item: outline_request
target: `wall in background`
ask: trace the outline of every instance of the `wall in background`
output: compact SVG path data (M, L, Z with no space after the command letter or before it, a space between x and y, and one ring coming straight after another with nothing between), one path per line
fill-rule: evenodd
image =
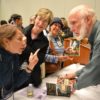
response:
M0 1L0 18L1 16L1 0Z
M8 20L11 14L16 13L21 14L23 18L23 22L24 26L27 26L29 22L29 18L37 12L37 10L43 7L48 8L52 10L54 14L54 16L62 17L66 17L67 19L68 12L75 6L81 4L87 4L94 8L94 9L96 12L98 19L100 19L99 7L100 1L100 0L0 0L0 19L4 19Z

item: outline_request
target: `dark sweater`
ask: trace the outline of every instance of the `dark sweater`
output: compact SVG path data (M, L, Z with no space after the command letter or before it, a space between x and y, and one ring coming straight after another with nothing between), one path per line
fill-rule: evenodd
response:
M33 40L31 38L31 31L34 26L35 25L30 24L32 25L30 25L26 28L25 29L25 34L27 38L27 48L26 49L21 56L21 57L20 61L23 62L25 60L29 61L28 60L29 56L32 51L34 53L37 49L41 49L40 50L38 54L39 61L36 65L33 72L32 73L31 81L34 85L34 86L38 87L41 83L41 71L40 66L44 61L46 52L49 44L48 40L46 36L44 36L43 31L39 34L38 38Z
M16 55L12 54L1 48L0 49L0 93L2 88L3 89L3 93L4 97L10 93L14 91L15 88L18 88L26 82L29 78L30 74L26 73L26 71L22 70L24 71L20 70L18 55ZM1 100L2 97L0 97L0 100Z

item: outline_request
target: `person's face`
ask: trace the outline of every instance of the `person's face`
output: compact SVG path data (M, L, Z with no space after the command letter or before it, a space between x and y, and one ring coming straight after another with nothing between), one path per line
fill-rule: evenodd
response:
M86 37L87 37L88 33L88 25L85 18L81 18L77 15L73 15L69 17L69 22L71 31L80 39L82 39Z
M50 31L54 37L55 36L59 34L57 33L59 33L61 29L61 25L59 23L55 23L50 26Z
M23 22L22 23L22 18L18 19L16 19L16 23L18 26L22 26Z
M81 20L79 20L79 17L75 15L71 15L68 20L69 22L69 24L71 31L75 33L77 37L78 36L80 35Z
M35 18L35 22L34 25L35 29L39 32L43 31L45 28L46 30L46 28L48 25L48 19L44 18L40 17L42 16L38 16Z
M6 49L10 52L14 54L21 54L24 49L25 49L26 45L26 38L20 30L16 30L16 34L11 40L7 39L6 40L6 44L7 48Z

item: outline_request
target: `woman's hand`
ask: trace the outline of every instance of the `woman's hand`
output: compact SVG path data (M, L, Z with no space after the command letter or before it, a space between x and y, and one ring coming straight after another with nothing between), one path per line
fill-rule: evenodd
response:
M39 60L37 55L40 49L37 49L35 53L33 54L34 53L30 53L29 60L29 64L27 68L27 70L28 68L31 72L35 66L38 62L38 60Z
M74 59L70 57L66 55L67 56L60 55L62 56L58 56L58 61L64 61L68 60L72 60Z

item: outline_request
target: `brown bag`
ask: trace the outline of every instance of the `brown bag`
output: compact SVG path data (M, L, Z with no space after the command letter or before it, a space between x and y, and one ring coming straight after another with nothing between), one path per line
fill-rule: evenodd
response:
M55 72L60 69L61 69L61 62L54 63L46 62L45 63L45 67L46 73L51 73ZM52 41L49 41L50 50L50 54L55 55L58 53L56 52L53 44Z
M46 73L51 73L55 72L61 68L60 62L56 63L45 62Z

